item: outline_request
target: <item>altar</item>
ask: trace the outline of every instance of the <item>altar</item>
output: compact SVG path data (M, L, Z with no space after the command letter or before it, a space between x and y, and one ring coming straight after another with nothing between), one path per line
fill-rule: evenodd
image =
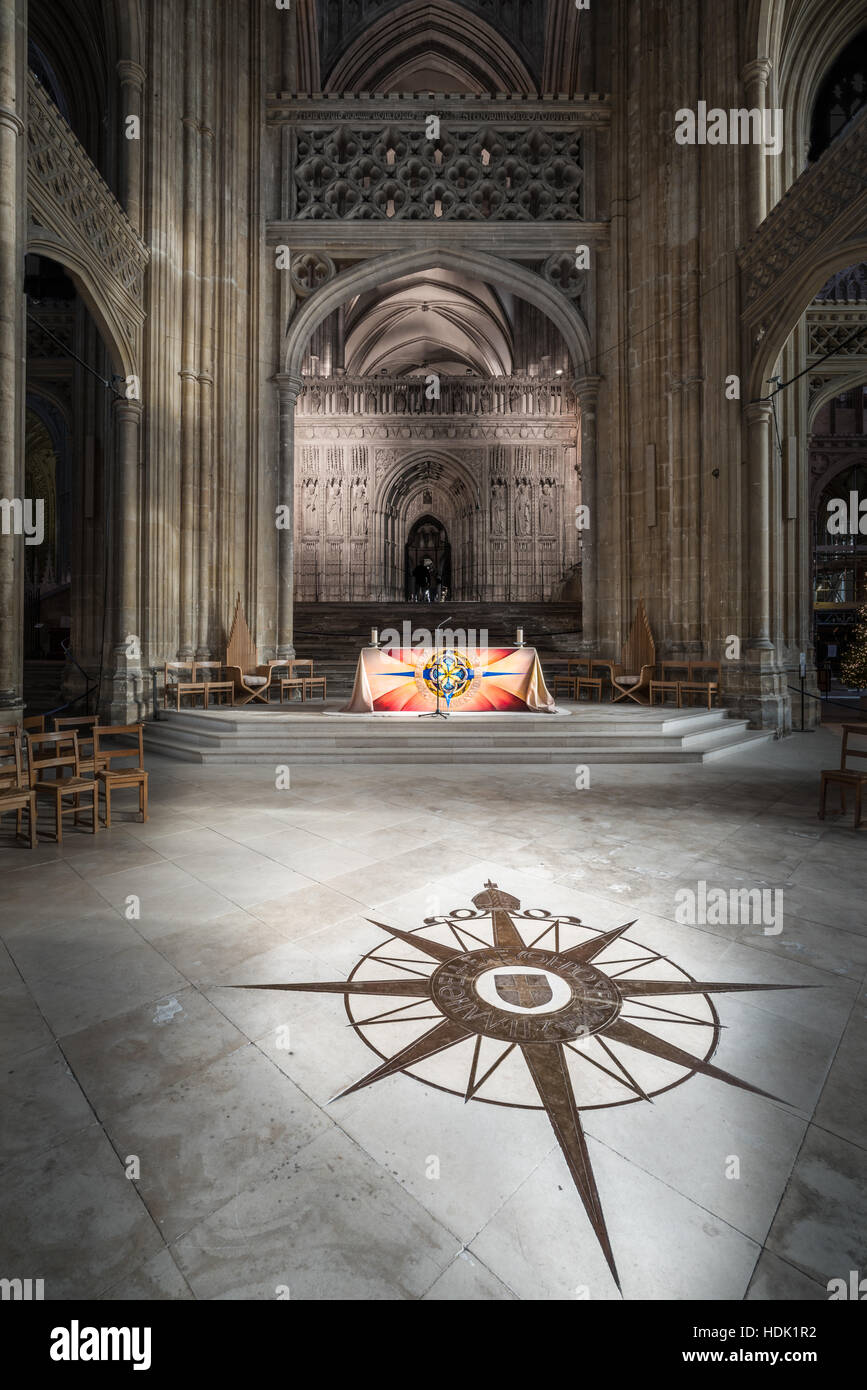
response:
M536 648L508 646L497 648L420 647L416 648L365 648L360 652L351 699L342 713L427 714L435 710L439 691L440 709L448 713L534 712L556 713L554 701L546 687Z

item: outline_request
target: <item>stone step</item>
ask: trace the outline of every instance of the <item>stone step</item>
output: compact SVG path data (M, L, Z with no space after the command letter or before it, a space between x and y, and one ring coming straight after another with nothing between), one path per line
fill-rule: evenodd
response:
M723 710L671 712L636 710L634 719L612 710L608 716L587 713L584 707L570 715L454 715L448 723L400 716L340 716L332 711L227 715L218 712L168 711L158 722L145 725L148 751L199 763L311 764L322 763L470 763L508 760L513 763L671 762L700 763L727 755L773 736L769 732L749 730L746 720L730 719Z

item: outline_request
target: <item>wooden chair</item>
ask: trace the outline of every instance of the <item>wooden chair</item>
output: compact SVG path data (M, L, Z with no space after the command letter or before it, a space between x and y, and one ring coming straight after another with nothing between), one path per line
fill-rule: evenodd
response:
M622 648L620 662L611 670L612 685L615 691L614 703L628 698L638 704L647 704L649 700L649 684L654 675L656 658L655 645L642 598L640 599L629 637Z
M74 730L69 732L40 733L28 734L28 745L31 785L37 795L53 797L55 812L55 835L58 843L62 843L62 817L73 813L76 826L82 811L81 798L90 799L92 810L92 834L98 831L98 782L81 776L78 736ZM64 799L71 796L75 798L73 806L64 806ZM49 770L55 774L53 778L44 776ZM98 734L95 728L94 741L96 746ZM95 746L95 757L99 750Z
M327 677L321 676L310 676L302 678L302 700L313 698L314 694L318 689L324 702L326 698L327 684Z
M660 704L664 704L666 695L674 694L676 704L679 709L682 703L681 692L681 682L676 679L651 679L649 687L649 695L651 707L655 704L657 695L661 695Z
M203 685L196 680L196 663L190 662L166 661L164 665L164 707L168 709L170 694L174 696L176 710L180 711L181 699L185 696L192 696L194 701L200 693L204 695ZM186 674L188 679L181 678Z
M602 677L576 676L576 701L581 702L582 694L586 689L591 700L595 699L600 703L602 699Z
M202 672L204 677L201 681L204 692L204 706L206 710L210 705L210 698L213 693L217 698L217 703L225 703L227 696L230 703L234 706L234 680L223 680L223 662L207 660L194 662L194 678L198 683Z
M562 688L566 696L573 700L577 700L577 685L579 677L575 674L570 674L559 673L553 676L551 684L551 692L555 699Z
M78 733L79 747L79 768L82 775L95 775L96 767L93 730L99 723L99 715L78 715L52 719L54 732L61 732L74 730Z
M255 700L269 704L272 681L279 679L276 674L279 669L288 665L287 661L275 661L270 664L261 665L247 623L239 594L237 598L235 613L227 647L225 666L227 674L234 682L236 703L243 706Z
M111 825L111 796L113 791L137 786L139 793L139 812L143 822L148 820L148 773L144 770L143 757L143 725L139 723L125 726L106 726L95 729L95 750L98 757L104 759L106 764L97 772L97 782L102 785L105 804L105 824L108 829ZM136 738L136 747L107 748L101 746L101 739L120 736ZM136 758L136 765L117 769L112 765L115 761Z
M22 753L21 733L16 725L0 730L0 816L11 811L16 811L16 836L22 835L23 810L27 809L29 814L29 836L31 849L37 847L37 814L36 795L29 783L29 777L25 775Z
M280 677L280 703L283 704L288 693L291 699L292 692L297 691L302 702L304 698L304 680L300 677Z
M681 700L691 702L695 695L707 700L707 707L711 710L713 698L719 696L720 688L720 662L697 661L690 663L688 680L681 681Z
M24 718L22 722L22 728L25 734L31 732L40 733L45 732L45 715L37 715Z
M854 758L867 759L867 747L854 749L849 747L850 736L867 740L867 724L842 726L841 760L839 769L823 770L821 773L819 818L825 819L825 810L827 786L832 781L840 786L841 813L845 814L846 806L846 788L851 787L855 793L853 828L859 828L862 816L862 791L867 778L867 769L860 771L848 767L848 760Z

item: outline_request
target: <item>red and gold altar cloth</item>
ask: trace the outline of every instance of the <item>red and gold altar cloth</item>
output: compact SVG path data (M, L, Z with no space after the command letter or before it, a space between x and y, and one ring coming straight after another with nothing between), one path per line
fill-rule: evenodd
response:
M361 651L351 698L343 713L428 713L435 709L439 687L441 709L450 713L533 712L555 712L555 704L546 686L535 647L466 648L432 647L379 649L371 647Z

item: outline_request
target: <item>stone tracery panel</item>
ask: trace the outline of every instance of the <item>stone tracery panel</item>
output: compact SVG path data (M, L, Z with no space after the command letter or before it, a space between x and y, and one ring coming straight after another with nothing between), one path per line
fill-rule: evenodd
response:
M443 125L439 140L428 139L423 122L412 126L351 127L343 122L328 126L299 126L296 136L296 160L293 172L295 219L300 220L441 220L571 221L583 218L582 137L573 129L518 126L497 128L484 124L452 129ZM319 268L312 265L301 268L315 276Z

